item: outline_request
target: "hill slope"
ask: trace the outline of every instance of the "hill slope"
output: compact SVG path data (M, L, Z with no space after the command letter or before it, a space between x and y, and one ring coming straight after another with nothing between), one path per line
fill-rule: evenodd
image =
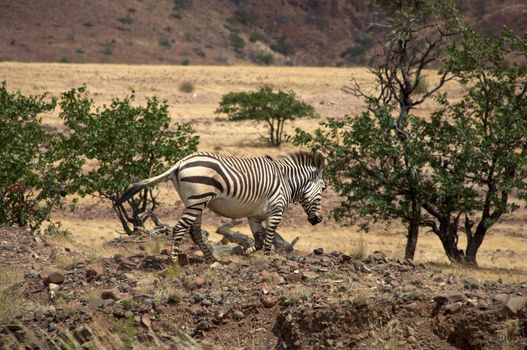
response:
M107 0L47 1L27 0L14 2L0 0L0 59L9 61L82 62L146 64L266 64L329 65L362 63L360 55L345 62L340 56L345 50L359 46L359 50L370 45L372 33L364 33L372 19L380 15L370 7L368 0L357 1L279 0L261 1L215 0L127 0L116 2ZM527 4L521 0L494 2L483 0L459 0L460 8L475 27L482 31L495 32L505 24L519 33L524 33L527 28Z

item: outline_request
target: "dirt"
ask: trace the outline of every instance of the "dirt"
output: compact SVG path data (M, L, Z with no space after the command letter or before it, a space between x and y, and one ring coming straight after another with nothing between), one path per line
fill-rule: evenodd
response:
M354 348L361 349L502 349L524 349L527 345L527 283L504 284L499 281L483 281L443 272L437 267L392 259L379 252L361 259L337 252L325 252L320 248L309 254L293 253L267 256L257 253L246 258L232 253L233 245L214 245L215 253L221 262L209 265L204 262L200 251L187 240L183 246L186 256L177 264L172 264L168 254L169 241L163 237L123 237L109 243L107 247L125 252L109 258L89 257L54 243L57 239L32 235L23 229L1 228L0 233L0 265L3 271L20 270L24 275L19 282L2 286L3 303L11 297L18 306L14 312L3 317L0 327L0 347L38 349L57 348L98 348L103 344L105 348L149 348L336 349Z

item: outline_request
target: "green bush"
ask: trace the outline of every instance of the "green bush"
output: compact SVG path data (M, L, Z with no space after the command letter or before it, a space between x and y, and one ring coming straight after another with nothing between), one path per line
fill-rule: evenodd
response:
M285 36L281 36L281 37L277 39L275 43L270 45L270 48L274 51L282 54L287 56L288 55L292 54L294 51L294 45L290 39L289 39Z
M61 94L60 105L62 109L60 116L72 133L70 140L73 152L90 161L93 167L80 178L79 195L92 195L102 199L111 201L126 233L130 234L143 226L142 214L149 210L153 211L158 204L152 189L145 190L127 202L132 207L132 217L128 215L118 200L122 191L130 184L159 173L186 155L195 151L198 143L198 137L189 124L180 124L170 127L170 119L167 102L161 102L155 97L146 99L146 106L134 106L135 97L133 93L123 99L114 98L111 104L96 109L84 86ZM133 230L129 225L133 225Z
M235 51L240 52L244 49L245 45L245 42L242 37L235 33L231 33L230 38L231 43L235 50Z
M56 99L45 94L38 96L25 96L18 92L9 92L4 81L0 86L0 155L0 225L15 225L28 227L35 232L45 220L49 220L50 214L53 209L64 205L64 197L69 194L75 193L78 183L78 177L83 161L70 150L69 139L64 135L46 131L42 125L40 115L44 113L50 113L55 109Z
M265 64L266 65L270 65L274 63L274 58L272 54L262 54L260 53L253 56L253 61L257 63Z

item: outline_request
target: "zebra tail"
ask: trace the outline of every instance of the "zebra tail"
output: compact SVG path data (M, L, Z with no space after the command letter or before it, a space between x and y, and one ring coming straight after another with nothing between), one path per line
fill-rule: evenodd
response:
M179 167L179 163L174 166L165 172L157 176L139 182L132 185L123 192L116 203L121 204L129 199L137 193L149 185L159 182L170 176L175 169Z

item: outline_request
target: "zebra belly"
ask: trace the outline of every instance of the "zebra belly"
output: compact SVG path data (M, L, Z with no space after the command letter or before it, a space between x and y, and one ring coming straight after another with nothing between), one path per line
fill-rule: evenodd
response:
M212 211L220 215L231 218L240 218L254 216L266 216L265 209L266 205L263 203L254 204L241 202L238 200L231 198L217 198L210 202L208 206Z

